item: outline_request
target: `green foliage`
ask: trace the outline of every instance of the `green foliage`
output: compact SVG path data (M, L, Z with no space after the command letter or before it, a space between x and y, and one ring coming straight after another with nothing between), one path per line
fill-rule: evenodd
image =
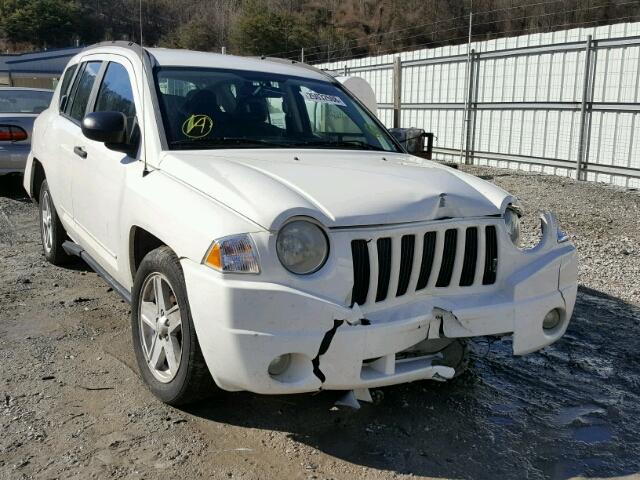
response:
M21 0L4 2L0 8L0 24L5 35L14 42L28 43L41 48L47 46L66 46L72 44L74 37L80 9L72 1L58 0Z
M301 48L305 47L305 59L309 64L358 56L384 54L412 48L431 47L464 42L468 34L469 0L276 0L0 0L0 45L1 49L16 50L73 45L77 39L84 45L103 40L126 40L139 41L139 1L142 1L142 17L145 44L214 51L225 45L231 54L275 55L299 59ZM473 0L474 16L473 37L478 41L501 36L553 30L570 26L607 24L615 20L637 18L639 11L638 2L614 0L600 0L599 8L593 8L591 0L573 0L566 2L532 2L528 0Z
M174 48L182 48L203 51L211 51L217 46L218 42L217 34L211 27L210 23L203 19L198 19L194 21L180 25L177 30L166 36L161 45Z
M231 32L231 46L235 52L247 55L257 55L298 50L303 47L313 45L315 37L312 26L309 21L303 14L278 8L270 7L256 0L249 0L245 5L235 22Z

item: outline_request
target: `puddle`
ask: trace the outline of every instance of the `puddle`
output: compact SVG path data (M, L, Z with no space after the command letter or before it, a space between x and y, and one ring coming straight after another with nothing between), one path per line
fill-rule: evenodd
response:
M590 426L581 427L573 429L573 438L576 440L585 442L590 444L595 443L607 442L612 438L612 434L608 427L603 425L592 425Z
M584 417L593 414L602 414L606 413L605 410L594 405L586 405L584 406L579 406L563 408L557 413L553 419L554 423L561 425L569 425L579 420L586 421L581 417Z

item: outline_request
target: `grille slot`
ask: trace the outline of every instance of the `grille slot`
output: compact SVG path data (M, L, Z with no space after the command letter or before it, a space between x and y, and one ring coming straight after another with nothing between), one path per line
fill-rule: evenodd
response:
M407 291L411 277L413 261L414 257L415 237L414 235L403 235L401 242L401 259L398 284L396 294L396 296L403 296Z
M392 256L392 245L391 238L385 237L387 238L381 238L377 240L378 260L379 271L378 272L378 284L376 296L376 303L385 300L387 296L390 279Z
M478 232L476 227L470 227L466 229L464 257L462 270L460 280L460 286L471 286L474 282L477 258L478 250Z
M448 229L445 233L442 261L436 285L436 287L446 287L450 284L454 266L457 246L457 229Z
M370 282L370 266L368 248L366 240L353 240L351 243L354 277L354 281L352 293L352 305L355 304L363 305L366 301Z
M387 302L400 297L408 297L427 290L437 295L436 289L448 288L453 293L462 294L466 288L473 286L488 286L496 284L499 255L497 232L498 226L492 222L473 225L466 222L453 228L451 224L430 226L430 231L405 229L400 233L386 231L381 238L374 235L365 239L351 239L353 270L352 304L362 305Z
M437 232L427 232L424 236L423 251L420 272L416 287L416 290L421 290L425 288L429 280L433 265L435 255Z
M496 276L498 260L497 235L495 226L487 226L485 230L486 241L485 252L485 261L483 279L483 285L489 285L494 284L496 280Z

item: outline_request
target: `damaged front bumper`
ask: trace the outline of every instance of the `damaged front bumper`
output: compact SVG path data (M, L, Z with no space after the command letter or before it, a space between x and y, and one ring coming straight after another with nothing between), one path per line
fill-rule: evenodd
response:
M439 354L408 357L396 355L427 339L454 338L513 334L513 354L520 355L535 351L554 342L564 334L574 307L577 290L577 269L574 246L567 242L560 243L556 224L550 219L544 239L527 261L513 270L498 289L490 294L469 292L463 295L419 295L402 304L364 313L357 304L350 308L303 291L279 284L238 278L230 280L213 273L210 269L186 259L182 261L193 320L204 357L217 385L226 390L245 390L265 394L279 394L309 392L321 389L345 390L376 387L427 379L445 379L453 377L454 369L438 364ZM288 368L278 375L271 375L268 370L271 362L280 355L289 355ZM542 325L545 314L554 309L560 312L561 323L550 331L543 329Z

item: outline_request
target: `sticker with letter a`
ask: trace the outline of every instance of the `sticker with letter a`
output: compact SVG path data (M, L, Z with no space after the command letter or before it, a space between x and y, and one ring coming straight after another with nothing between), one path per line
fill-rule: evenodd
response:
M182 124L182 133L187 137L195 139L207 136L211 131L213 127L213 121L211 117L201 114L193 114Z

